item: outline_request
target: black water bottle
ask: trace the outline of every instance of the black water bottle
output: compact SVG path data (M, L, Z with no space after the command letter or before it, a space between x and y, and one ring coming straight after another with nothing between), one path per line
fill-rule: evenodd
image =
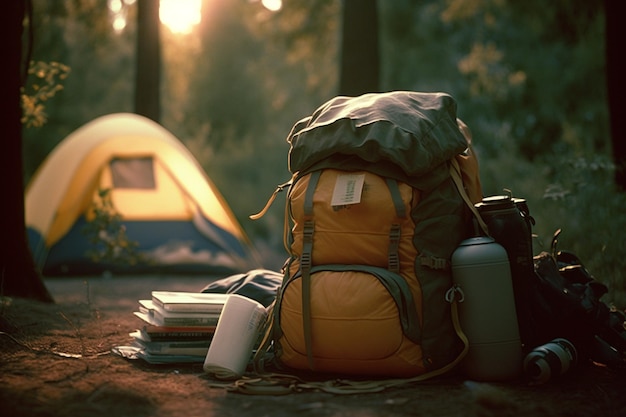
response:
M531 217L525 199L514 198L511 194L486 197L475 205L488 227L490 236L498 243L504 247L509 258L512 279L521 340L525 347L534 346L533 327L531 321L531 313L529 307L531 278L534 271L532 240L532 226L535 220Z

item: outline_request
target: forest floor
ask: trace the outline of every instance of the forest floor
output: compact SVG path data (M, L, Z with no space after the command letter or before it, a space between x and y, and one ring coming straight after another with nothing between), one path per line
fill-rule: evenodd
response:
M19 299L0 299L0 416L77 416L136 417L187 416L221 417L346 416L500 416L594 416L626 416L626 373L590 363L579 364L562 377L542 385L530 385L522 380L503 383L475 383L457 375L448 375L417 384L386 389L382 392L341 395L309 390L282 395L248 395L216 387L202 369L202 364L172 365L150 365L141 360L125 359L112 352L112 348L131 343L129 333L141 326L141 321L133 315L139 299L149 298L152 290L199 291L210 282L200 277L103 277L48 279L44 282L57 302L48 304Z

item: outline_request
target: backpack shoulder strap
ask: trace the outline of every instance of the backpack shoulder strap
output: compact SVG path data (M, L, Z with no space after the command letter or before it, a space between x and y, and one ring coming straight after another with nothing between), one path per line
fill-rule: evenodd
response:
M471 211L479 226L483 233L487 236L489 236L488 226L484 221L478 210L471 201L468 195L463 183L460 165L456 159L452 158L450 161L450 174L455 184L460 195Z

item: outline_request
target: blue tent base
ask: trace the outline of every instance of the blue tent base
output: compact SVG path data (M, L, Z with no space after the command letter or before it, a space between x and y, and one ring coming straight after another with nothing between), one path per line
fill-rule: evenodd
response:
M225 247L220 247L197 230L191 221L143 221L123 222L128 240L137 244L137 251L146 261L134 264L95 262L89 254L98 248L84 234L86 219L82 216L67 234L49 249L44 249L43 238L35 231L28 228L28 238L35 261L44 276L98 275L108 271L115 274L201 274L221 276L248 271L253 266L240 242L227 232L211 224L213 234L217 234ZM177 252L182 254L181 260L176 260Z

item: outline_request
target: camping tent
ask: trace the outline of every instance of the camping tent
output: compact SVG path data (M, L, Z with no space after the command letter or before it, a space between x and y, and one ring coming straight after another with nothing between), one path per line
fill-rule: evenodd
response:
M224 199L190 152L176 137L155 122L135 114L119 113L100 117L81 127L64 139L50 154L38 169L25 192L25 214L29 243L35 260L45 275L93 274L107 270L129 272L198 272L219 274L246 271L258 265L249 241Z

